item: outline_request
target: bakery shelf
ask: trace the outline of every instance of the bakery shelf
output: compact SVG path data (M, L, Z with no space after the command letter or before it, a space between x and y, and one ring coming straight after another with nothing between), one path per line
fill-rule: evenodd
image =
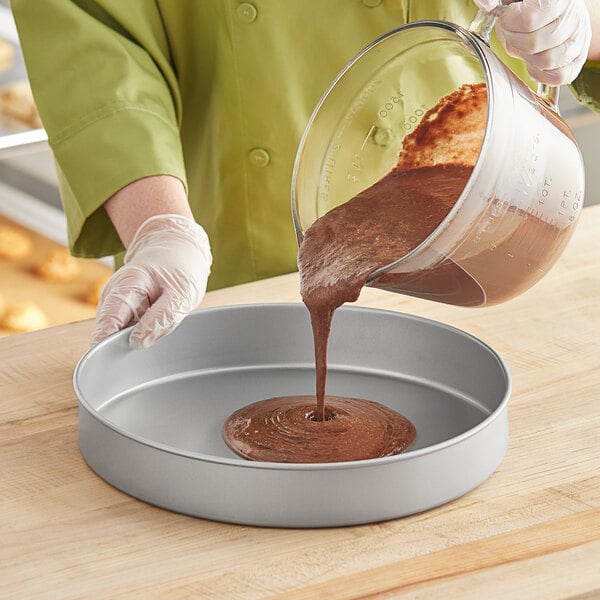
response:
M12 133L5 133L0 136L0 160L13 157L20 154L34 152L43 149L47 143L47 136L44 129L35 129Z
M45 130L41 128L32 128L15 118L0 113L0 160L12 157L19 154L37 151L47 143L47 136ZM0 72L0 88L21 81L27 80L27 73L19 42L16 26L11 12L7 7L0 5L0 38L12 45L14 52L13 62L11 66Z

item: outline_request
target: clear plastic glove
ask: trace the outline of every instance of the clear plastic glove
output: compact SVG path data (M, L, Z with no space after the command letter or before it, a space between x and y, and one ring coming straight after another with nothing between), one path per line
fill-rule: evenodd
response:
M505 0L505 6L497 19L495 27L498 38L509 55L522 59L526 64L530 76L538 82L554 86L571 83L577 76L585 63L590 46L592 33L590 17L584 0L526 0L511 2ZM489 12L503 3L499 0L474 0L475 4Z
M138 229L125 255L124 266L111 277L102 290L97 311L96 327L91 340L93 344L129 325L135 324L129 339L132 348L144 348L173 331L189 312L195 308L204 296L212 259L207 235L202 227L189 218L178 215L160 215L146 220Z

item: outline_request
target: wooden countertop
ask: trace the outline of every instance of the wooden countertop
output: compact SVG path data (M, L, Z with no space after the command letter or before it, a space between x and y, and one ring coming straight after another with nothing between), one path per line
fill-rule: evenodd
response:
M573 240L551 273L535 287L509 303L485 309L466 309L436 304L366 288L359 303L416 314L452 324L481 338L502 354L512 374L514 389L510 404L510 446L504 462L488 481L462 498L428 512L385 523L336 529L294 530L243 527L191 518L146 505L112 488L88 469L77 448L77 405L71 381L74 366L87 347L92 325L90 320L0 339L0 598L142 598L146 599L221 598L228 600L279 597L288 599L425 598L473 599L488 598L600 598L600 253L599 248L600 206L586 208ZM203 304L207 306L252 302L299 300L296 274L210 293Z

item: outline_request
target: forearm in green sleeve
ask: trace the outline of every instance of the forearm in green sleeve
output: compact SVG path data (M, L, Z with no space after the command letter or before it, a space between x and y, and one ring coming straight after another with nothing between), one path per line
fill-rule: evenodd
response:
M579 75L571 85L570 87L577 99L593 111L600 113L600 61L588 61Z
M104 202L116 192L131 182L151 175L166 174L179 178L185 184L185 175L179 131L180 100L160 16L153 2L123 2L119 0L13 0L12 6L36 102L57 163L72 250L79 256L98 256L120 252L122 244L103 207Z

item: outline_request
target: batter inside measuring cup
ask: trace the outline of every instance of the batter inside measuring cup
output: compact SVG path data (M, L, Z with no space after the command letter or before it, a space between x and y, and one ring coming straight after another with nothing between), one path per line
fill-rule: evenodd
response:
M412 444L416 436L415 427L406 417L379 403L366 400L326 395L327 347L334 311L344 303L355 301L372 273L409 252L423 241L441 222L456 202L469 178L480 149L485 128L487 99L485 84L465 85L440 100L436 106L425 114L418 127L405 139L398 163L391 172L349 201L333 209L319 219L306 231L298 256L302 298L310 314L315 346L316 396L295 396L271 398L242 407L227 419L223 428L224 440L233 451L249 460L297 463L333 462L376 458L402 453Z

